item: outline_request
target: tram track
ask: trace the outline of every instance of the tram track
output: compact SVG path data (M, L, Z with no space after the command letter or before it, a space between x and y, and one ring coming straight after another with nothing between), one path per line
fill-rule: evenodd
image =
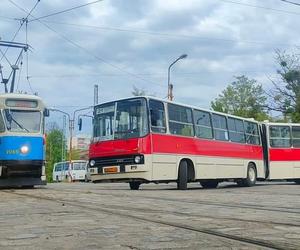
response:
M239 242L244 244L248 244L253 246L262 247L270 249L285 250L293 250L297 248L293 245L285 243L280 244L265 240L250 238L252 237L246 237L234 235L218 231L219 230L210 229L202 227L194 226L184 223L172 222L157 218L153 216L147 216L135 215L127 212L129 209L133 212L142 212L135 208L126 207L125 210L124 207L120 206L99 207L99 204L89 202L84 204L69 200L69 199L56 198L47 196L43 196L40 194L33 194L23 193L8 191L0 191L12 194L17 196L30 198L40 200L44 200L75 207L92 211L100 212L115 216L115 215L131 219L136 220L152 223L195 232L230 240ZM152 212L156 212L159 210L153 210ZM123 209L125 212L122 212Z
M206 201L191 201L187 199L177 199L161 197L157 197L141 195L136 195L133 197L135 197L152 200L159 200L178 203L184 203L200 205L214 206L232 208L236 208L247 209L264 211L275 212L287 213L296 214L300 214L300 208L282 207L270 208L266 206L261 206L250 204L243 204L243 205L235 203L231 203L229 204L216 202ZM127 195L111 194L113 193L107 194L95 192L88 191L85 193L90 194L94 194L100 196L113 196L122 198L127 197L127 198L131 198L131 196ZM66 191L74 193L78 193L73 190L67 189L63 190ZM293 210L299 210L297 211L291 211Z

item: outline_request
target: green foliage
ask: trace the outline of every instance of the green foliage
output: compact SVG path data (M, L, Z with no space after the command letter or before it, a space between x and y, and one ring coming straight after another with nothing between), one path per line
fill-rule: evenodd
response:
M132 92L131 92L133 96L142 96L146 95L146 91L144 89L140 89L135 86L133 86L133 88Z
M48 182L52 182L52 176L53 166L56 162L60 162L62 159L62 146L65 150L66 146L65 139L62 131L56 128L53 128L48 134L47 132L46 143L46 170L47 180Z
M283 52L277 51L277 55L276 59L280 68L277 71L280 77L280 81L272 81L274 87L271 91L271 95L270 109L281 112L286 120L289 120L293 122L300 122L300 57L295 54L290 54Z
M215 100L211 102L211 106L213 110L226 113L243 117L248 118L253 118L257 120L263 120L268 119L268 115L265 109L267 105L266 104L267 99L264 93L262 86L258 84L256 80L250 78L249 80L245 75L236 77L236 81L235 81L228 85L226 89L222 91L222 92Z

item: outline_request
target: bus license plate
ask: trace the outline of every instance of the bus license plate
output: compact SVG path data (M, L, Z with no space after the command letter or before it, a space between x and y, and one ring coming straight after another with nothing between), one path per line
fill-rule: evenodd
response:
M113 166L111 167L107 167L103 168L104 173L118 173L119 171L119 167L117 166Z

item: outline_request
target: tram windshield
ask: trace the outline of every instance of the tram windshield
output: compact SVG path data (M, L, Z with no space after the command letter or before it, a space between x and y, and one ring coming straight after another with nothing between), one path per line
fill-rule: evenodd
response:
M6 109L4 113L5 121L7 130L13 132L18 132L35 133L40 132L41 122L41 113L42 112L38 111L16 110Z

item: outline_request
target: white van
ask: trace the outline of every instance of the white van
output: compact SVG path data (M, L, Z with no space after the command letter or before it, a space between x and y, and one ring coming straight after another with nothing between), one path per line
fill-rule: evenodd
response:
M69 161L63 162L59 162L55 164L54 163L53 172L53 181L59 182L62 181L68 180L71 178L72 181L89 181L89 176L88 172L87 165L88 162L84 160L76 160L72 161L72 166L70 166Z

